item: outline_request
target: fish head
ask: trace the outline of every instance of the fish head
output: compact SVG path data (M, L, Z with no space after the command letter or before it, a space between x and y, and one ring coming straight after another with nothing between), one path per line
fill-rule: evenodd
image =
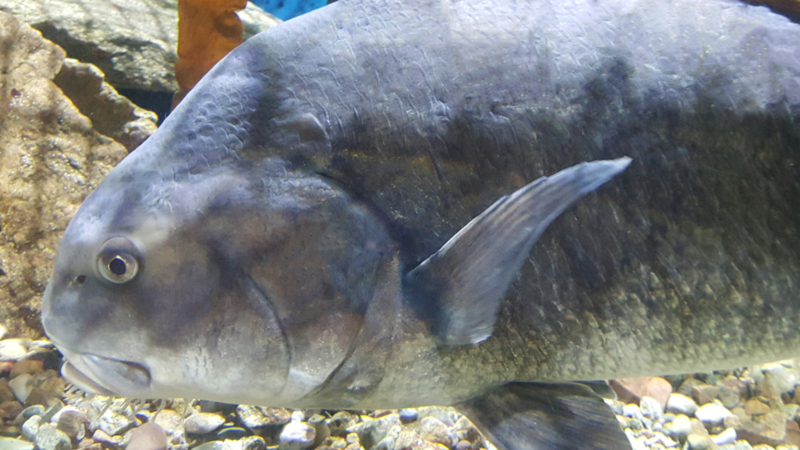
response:
M62 372L69 381L89 392L139 398L181 397L278 405L291 404L313 392L347 357L362 326L377 276L374 262L388 256L388 239L371 214L339 190L319 178L296 174L277 162L239 163L193 173L177 174L163 170L144 171L135 153L119 165L85 201L65 231L43 301L43 321L46 332L67 359Z

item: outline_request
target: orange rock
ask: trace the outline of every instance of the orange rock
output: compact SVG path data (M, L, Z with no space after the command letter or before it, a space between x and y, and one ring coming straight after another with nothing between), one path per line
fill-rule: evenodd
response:
M182 98L216 63L237 46L243 42L243 29L242 24L235 12L245 8L247 0L178 0L178 60L175 65L176 79L181 90L173 101L173 109Z
M668 398L672 391L672 387L669 382L662 378L658 377L634 377L608 381L609 384L616 393L620 401L627 403L633 403L638 404L642 396L648 396L654 398L663 406L665 406Z

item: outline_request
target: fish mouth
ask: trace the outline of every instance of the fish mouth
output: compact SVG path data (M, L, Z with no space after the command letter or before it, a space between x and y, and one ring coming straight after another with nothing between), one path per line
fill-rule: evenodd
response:
M62 375L66 380L88 393L103 395L116 395L133 396L137 394L145 394L150 388L151 379L150 372L146 367L140 364L89 354L68 354L61 370Z

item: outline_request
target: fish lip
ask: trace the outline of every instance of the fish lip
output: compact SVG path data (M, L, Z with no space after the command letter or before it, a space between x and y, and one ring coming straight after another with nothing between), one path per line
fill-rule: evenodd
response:
M74 353L66 355L66 360L61 369L62 376L74 385L88 393L103 395L130 395L149 390L151 381L150 371L144 365L91 354L78 354Z

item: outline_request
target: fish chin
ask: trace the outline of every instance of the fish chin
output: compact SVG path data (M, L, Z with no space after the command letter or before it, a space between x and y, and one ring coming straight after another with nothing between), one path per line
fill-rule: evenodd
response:
M66 361L61 370L63 376L71 383L89 393L104 395L117 395L130 397L147 396L151 389L151 378L149 370L142 365L89 354L69 354Z

